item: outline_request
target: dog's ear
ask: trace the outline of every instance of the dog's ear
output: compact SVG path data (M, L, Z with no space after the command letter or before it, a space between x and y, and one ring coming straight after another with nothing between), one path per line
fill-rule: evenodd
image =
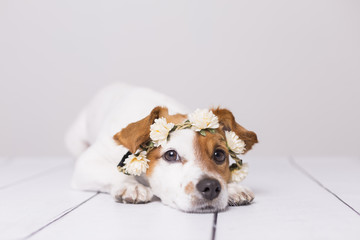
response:
M244 147L246 148L245 152L246 152L251 149L254 144L259 142L258 141L257 136L254 132L246 130L245 128L240 125L235 121L235 117L233 115L230 111L226 109L216 108L217 109L212 109L212 112L218 117L219 121L220 125L221 124L224 131L232 131L236 133L239 137L241 139L245 142L246 146Z
M114 135L113 138L117 143L122 145L129 149L131 153L135 153L140 146L142 144L146 142L150 139L150 127L154 122L154 120L158 118L168 116L168 109L164 107L158 107L160 106L154 108L148 116L136 122L130 124L119 132Z

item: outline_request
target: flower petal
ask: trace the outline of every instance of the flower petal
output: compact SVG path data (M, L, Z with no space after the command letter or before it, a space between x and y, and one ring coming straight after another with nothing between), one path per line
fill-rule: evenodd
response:
M235 169L231 171L231 181L234 182L239 182L243 181L246 177L248 173L248 164L246 163L244 163L241 167L240 169Z
M128 157L124 162L125 164L124 168L126 173L130 174L131 175L139 176L143 173L145 173L148 167L148 162L151 161L147 159L146 156L146 152L142 152L137 156L133 154Z
M193 113L189 114L189 121L191 122L193 130L198 131L202 131L200 130L211 128L211 129L215 129L219 127L218 117L211 111L207 109L196 109Z
M241 154L244 153L246 144L245 143L244 141L237 136L235 132L231 131L225 131L226 141L227 141L227 145L231 151L232 151L237 154Z
M150 137L156 147L163 145L167 142L167 140L169 133L172 129L174 126L174 124L172 123L167 123L166 118L162 117L162 118L155 119L154 123L150 126Z

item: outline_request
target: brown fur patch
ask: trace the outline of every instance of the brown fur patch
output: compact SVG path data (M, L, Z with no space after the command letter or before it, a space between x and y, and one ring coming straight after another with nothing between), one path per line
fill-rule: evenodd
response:
M149 168L147 169L146 174L147 176L151 176L152 173L156 165L160 159L161 157L160 153L161 151L161 147L157 147L148 153L147 158L151 161L147 164L149 164Z
M168 123L181 124L187 119L187 115L183 114L173 114L175 115L171 115L163 116L166 118Z
M246 146L245 147L246 149L244 153L245 153L250 150L255 143L258 143L257 135L253 132L247 130L236 122L235 118L231 112L227 109L215 108L217 109L211 109L216 116L218 117L222 130L230 131L234 131L239 137L241 139L245 142Z
M228 182L230 179L229 160L229 156L225 140L225 133L221 130L217 129L215 134L206 131L206 136L203 136L197 133L194 140L194 143L196 158L200 162L200 166L204 168L204 170L221 175L225 182ZM225 162L222 164L216 164L213 158L213 154L216 149L222 149L227 155Z
M145 143L150 140L150 127L154 122L154 120L158 118L165 117L168 123L181 124L187 119L187 115L183 114L179 114L169 115L167 108L158 106L154 108L148 116L136 122L130 124L119 132L114 135L113 138L117 143L122 145L130 150L130 152L135 153L139 148L141 144ZM146 173L149 177L151 175L154 168L160 157L160 147L154 149L148 153L147 157L150 161L149 164L149 168Z
M146 142L150 139L150 125L152 125L155 119L163 116L168 114L168 109L163 107L155 107L148 116L136 122L130 124L119 132L114 135L113 138L117 143L122 145L129 149L134 154L140 145Z
M192 194L195 188L193 182L188 183L185 187L185 192L188 196L189 194L190 196L191 192Z
M186 115L182 114L168 115L168 109L164 107L158 107L160 106L154 108L148 116L136 122L130 124L119 132L114 135L113 138L117 143L122 145L129 149L134 154L140 145L150 140L150 127L154 122L154 120L161 117L165 117L167 120L167 122L171 122L175 124L180 124L186 119Z
M245 142L246 146L246 152L251 149L254 144L258 142L257 137L255 133L247 130L236 122L235 118L231 112L227 109L215 108L217 109L212 109L213 113L219 118L220 128L216 129L216 134L211 134L210 132L206 132L206 137L199 134L196 135L194 142L197 158L200 162L200 165L203 166L206 171L208 171L220 174L227 183L230 179L229 160L229 155L228 150L226 144L225 131L233 131ZM225 163L218 165L213 159L214 151L218 148L222 149L227 155Z

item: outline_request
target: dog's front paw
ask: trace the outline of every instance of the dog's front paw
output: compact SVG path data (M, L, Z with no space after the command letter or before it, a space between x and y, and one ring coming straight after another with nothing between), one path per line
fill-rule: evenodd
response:
M229 183L228 186L228 191L229 197L228 204L231 206L237 206L250 204L253 200L255 196L254 195L250 190L236 183Z
M144 203L149 202L152 198L153 195L151 189L139 183L125 183L120 186L116 187L111 191L111 195L115 198L116 201L124 203Z

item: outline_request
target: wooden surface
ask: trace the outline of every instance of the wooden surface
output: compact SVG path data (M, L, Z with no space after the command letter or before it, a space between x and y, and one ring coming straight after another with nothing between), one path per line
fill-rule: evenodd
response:
M216 214L187 214L165 206L159 202L137 205L115 203L109 195L90 192L81 192L70 189L69 185L73 162L66 158L18 158L12 159L0 158L0 240L13 239L213 239L360 239L360 159L356 158L284 157L282 158L256 158L246 159L250 167L250 173L244 184L254 191L256 197L254 203L248 206L230 207L227 211Z

